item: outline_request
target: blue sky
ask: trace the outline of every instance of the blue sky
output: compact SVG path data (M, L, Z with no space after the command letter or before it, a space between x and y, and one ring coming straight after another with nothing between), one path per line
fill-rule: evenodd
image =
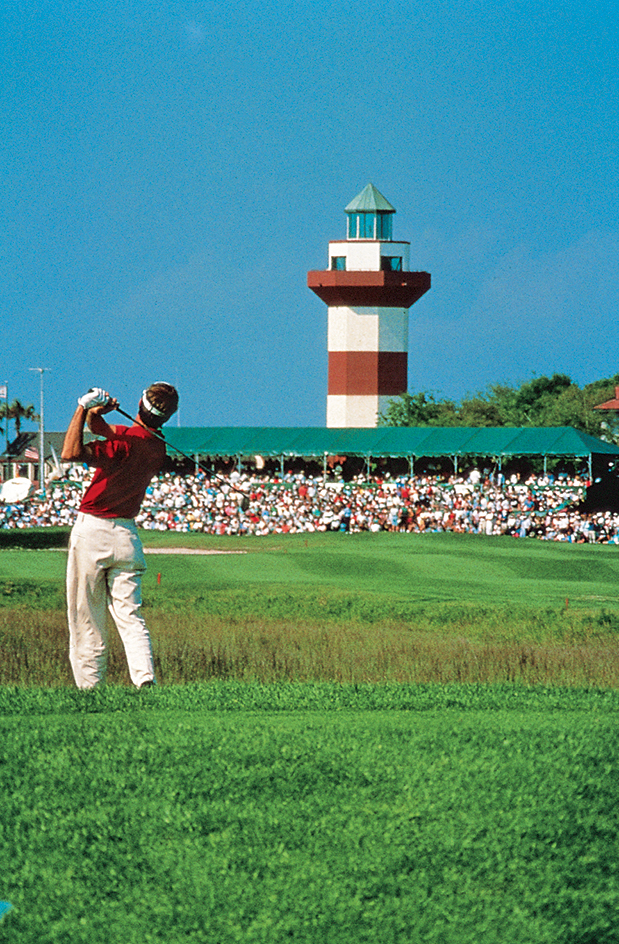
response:
M182 425L325 425L327 308L306 288L306 271L327 267L327 241L345 237L345 205L371 180L395 207L394 238L411 241L411 268L432 273L432 290L410 310L409 388L457 398L499 382L518 383L540 374L565 371L580 385L619 372L618 74L616 5L587 2L380 2L266 2L251 5L196 2L13 0L0 9L2 135L0 382L9 381L9 395L39 407L39 376L28 368L45 366L45 428L65 429L79 394L92 385L105 386L132 412L145 384L163 378L179 385Z

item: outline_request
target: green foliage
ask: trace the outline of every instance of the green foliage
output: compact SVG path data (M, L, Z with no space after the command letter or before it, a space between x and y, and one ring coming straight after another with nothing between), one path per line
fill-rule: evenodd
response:
M619 767L615 715L601 693L571 692L569 702L551 691L528 692L518 707L519 690L409 689L402 700L396 690L286 687L204 686L200 689L127 694L115 703L115 693L76 693L73 711L65 698L54 713L5 715L0 719L1 895L14 906L0 923L0 944L174 944L200 942L371 944L497 944L554 944L558 941L615 944L619 873L616 868ZM206 690L242 700L217 711ZM378 700L370 711L362 708L372 696Z
M490 398L480 395L463 399L458 411L455 415L458 421L456 425L475 427L495 427L505 425L504 420L506 414L501 408L499 403L493 402Z
M0 529L0 551L11 548L36 549L56 549L68 547L69 537L69 529L58 527L40 528Z
M15 435L17 439L21 431L21 425L24 420L31 422L38 422L39 418L33 405L23 405L19 399L15 399L9 405L6 401L0 404L0 420L7 418L13 421L15 426Z
M587 385L582 389L565 374L555 373L551 377L541 376L516 386L493 384L485 391L464 397L458 404L449 399L440 400L430 392L406 393L391 402L381 418L381 426L453 426L489 427L570 426L594 436L615 439L619 434L619 423L615 414L594 410L595 406L615 396L615 386L619 385L619 375Z
M388 426L451 426L458 425L455 405L449 400L437 401L432 393L426 392L420 392L413 394L405 393L390 402L385 414L381 419L381 424Z

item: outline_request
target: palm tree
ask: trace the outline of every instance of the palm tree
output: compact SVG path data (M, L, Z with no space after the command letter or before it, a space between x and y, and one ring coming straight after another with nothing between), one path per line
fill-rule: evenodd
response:
M26 406L16 399L10 404L6 403L0 403L0 419L7 418L14 421L16 438L18 438L21 432L21 424L23 420L36 422L40 419L32 404Z

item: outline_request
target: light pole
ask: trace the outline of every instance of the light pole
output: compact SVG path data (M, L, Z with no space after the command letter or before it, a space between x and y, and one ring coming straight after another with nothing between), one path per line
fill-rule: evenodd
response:
M10 464L8 463L9 429L9 419L8 414L9 410L8 389L8 382L6 381L0 385L0 399L5 400L5 448L4 453L6 464L3 461L0 471L0 478L4 479L5 469L9 470L9 476L10 474Z
M44 442L44 383L43 385L44 372L50 370L50 368L42 367L35 367L28 370L40 372L40 409L39 432L39 485L44 498L46 494L45 471Z
M5 429L6 449L8 452L8 386L8 382L6 381L0 385L0 399L4 400L6 405L5 420Z

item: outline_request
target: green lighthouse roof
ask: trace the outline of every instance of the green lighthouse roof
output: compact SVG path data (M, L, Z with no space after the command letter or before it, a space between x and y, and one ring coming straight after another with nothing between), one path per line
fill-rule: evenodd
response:
M375 188L373 184L369 183L345 208L345 213L354 212L396 212L394 208L379 191Z

